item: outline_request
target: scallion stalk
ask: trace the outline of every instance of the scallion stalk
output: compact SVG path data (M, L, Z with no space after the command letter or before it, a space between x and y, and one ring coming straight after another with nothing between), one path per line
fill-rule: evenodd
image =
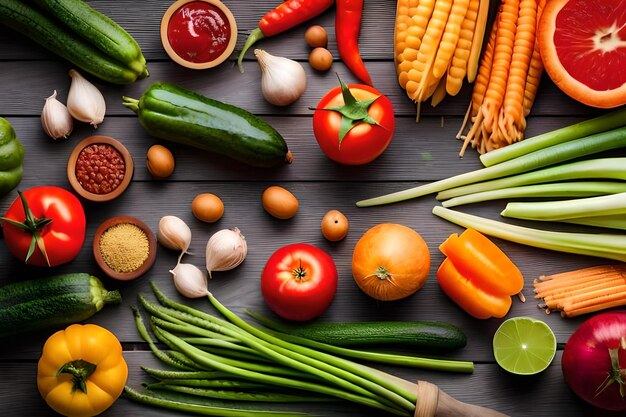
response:
M365 207L393 203L479 182L486 181L526 172L567 161L572 159L626 146L626 127L625 127L554 145L547 148L528 153L502 163L448 178L406 190L356 202L358 207Z
M500 189L514 187L577 179L594 178L622 180L626 180L626 158L604 158L596 159L586 160L559 165L507 177L449 189L441 192L435 197L439 200L445 200L459 196Z
M263 391L255 390L254 392L244 391L219 390L213 389L200 388L174 384L165 384L159 383L148 386L149 389L154 389L171 391L191 395L215 399L236 401L257 402L291 403L296 402L321 402L338 401L330 397L315 396L308 393L299 395L267 391Z
M593 234L550 231L525 227L514 225L463 213L438 206L434 206L432 213L455 224L468 228L472 228L487 235L534 247L564 252L618 260L624 262L626 261L626 235L606 234Z
M480 156L480 160L485 167L494 165L519 157L528 153L543 149L561 143L618 128L626 125L626 109L618 109L595 118L587 120L568 126L525 139L521 141L486 153Z
M567 197L571 198L580 197L588 197L626 192L626 182L608 181L571 181L569 182L563 182L511 187L474 193L448 199L442 202L442 206L448 208L462 205L501 199L522 198L546 198Z
M507 217L530 220L551 221L558 221L586 217L626 214L626 193L619 193L617 194L570 200L535 202L512 202L507 204L501 215Z

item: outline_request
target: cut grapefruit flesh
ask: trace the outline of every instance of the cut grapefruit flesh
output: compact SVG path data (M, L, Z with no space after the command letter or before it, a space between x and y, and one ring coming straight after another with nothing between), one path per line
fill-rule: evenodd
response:
M616 107L626 103L626 0L549 0L542 13L538 27L538 41L545 70L556 85L569 96L587 105L602 108Z

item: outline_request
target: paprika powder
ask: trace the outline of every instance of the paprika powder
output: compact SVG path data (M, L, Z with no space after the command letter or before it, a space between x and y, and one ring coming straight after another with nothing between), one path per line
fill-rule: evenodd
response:
M469 314L476 318L484 319L492 317L502 318L507 314L512 304L511 296L518 294L523 288L524 280L520 271L501 249L479 232L473 229L467 229L461 235L453 234L438 247L446 257L437 272L437 279L444 293Z

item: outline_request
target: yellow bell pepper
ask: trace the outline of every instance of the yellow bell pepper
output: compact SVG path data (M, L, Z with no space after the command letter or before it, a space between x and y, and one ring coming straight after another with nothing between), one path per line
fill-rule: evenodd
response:
M115 335L103 327L91 324L83 325L73 324L49 337L44 345L42 355L38 363L37 385L40 393L49 406L60 414L69 417L90 417L100 414L112 405L121 394L128 376L128 367L122 355L122 347Z

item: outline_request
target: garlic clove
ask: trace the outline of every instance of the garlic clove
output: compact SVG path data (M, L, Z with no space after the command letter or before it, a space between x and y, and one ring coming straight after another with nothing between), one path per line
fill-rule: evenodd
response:
M247 243L243 235L238 228L232 229L223 229L213 234L207 243L206 252L206 267L209 273L210 278L213 271L225 271L230 270L240 265L245 259L247 255Z
M41 121L43 129L48 136L54 139L68 138L73 129L73 120L66 106L58 100L56 98L58 91L54 90L53 94L46 99L41 115Z
M106 110L106 105L105 100L101 92L91 83L75 70L73 69L68 72L72 80L67 101L67 107L71 116L80 121L89 123L96 128L99 124L103 122Z
M174 284L178 292L184 296L190 298L198 298L208 295L208 286L206 274L202 270L191 264L179 263L174 269L169 271L172 275Z
M306 74L302 65L297 62L287 58L274 56L265 51L257 48L254 52L260 67L261 73L261 87L262 93L266 100L272 104L279 106L286 106L298 100L303 94L306 88Z
M192 237L192 232L188 225L181 219L175 216L167 215L160 219L157 232L157 239L160 244L169 249L182 251L178 261L179 262L182 257L187 251L190 245Z

